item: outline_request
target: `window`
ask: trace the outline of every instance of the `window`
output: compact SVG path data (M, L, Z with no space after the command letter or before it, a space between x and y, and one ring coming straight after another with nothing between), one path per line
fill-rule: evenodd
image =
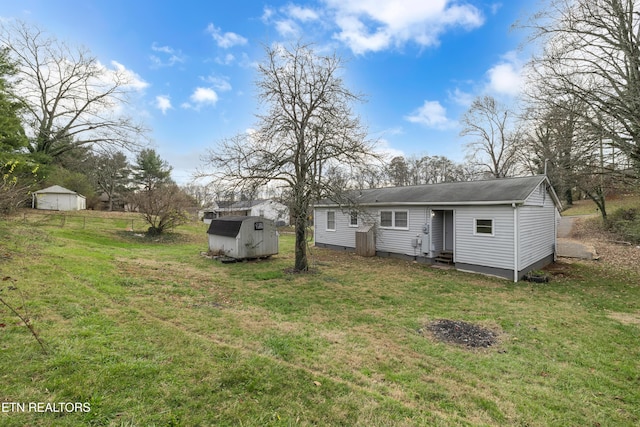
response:
M408 211L380 211L380 227L391 228L408 229Z
M358 212L356 211L351 211L350 214L350 221L349 225L352 227L357 227L358 225Z
M334 211L328 211L327 214L327 230L330 231L334 231L336 230L336 226L335 213Z
M493 235L493 220L491 219L476 219L475 222L475 233L473 234L489 235Z
M397 228L407 228L408 226L408 212L404 211L405 212L395 212L395 219L394 226Z
M380 223L381 227L393 227L393 212L391 211L382 211L380 214Z

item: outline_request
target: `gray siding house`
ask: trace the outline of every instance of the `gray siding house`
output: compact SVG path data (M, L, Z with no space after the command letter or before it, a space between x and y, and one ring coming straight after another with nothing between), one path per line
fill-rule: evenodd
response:
M494 275L517 281L532 270L538 269L554 261L556 252L557 223L561 205L546 176L509 178L481 181L448 183L363 190L351 194L347 203L338 204L327 200L320 201L314 208L316 246L351 251L356 249L356 233L360 226L375 224L375 255L401 257L427 263L445 262L454 265L456 269Z

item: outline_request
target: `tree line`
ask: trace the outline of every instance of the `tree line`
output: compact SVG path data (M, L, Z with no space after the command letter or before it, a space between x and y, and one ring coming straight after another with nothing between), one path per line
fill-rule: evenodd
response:
M29 200L31 191L57 184L86 196L89 207L99 208L103 199L108 210L122 209L126 203L132 210L140 211L150 226L149 232L158 233L186 220L185 207L193 205L193 200L171 180L171 168L153 149L147 148L147 129L124 112L137 83L135 77L116 63L110 68L100 63L87 49L69 46L38 28L19 21L1 21L0 26L0 173L0 212L7 213Z

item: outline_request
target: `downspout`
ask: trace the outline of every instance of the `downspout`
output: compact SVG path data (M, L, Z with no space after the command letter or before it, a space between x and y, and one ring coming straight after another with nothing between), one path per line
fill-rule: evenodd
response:
M428 230L427 243L428 257L431 258L435 258L435 257L432 250L432 246L433 242L432 243L433 227L433 220L434 212L432 208L429 208L427 211L428 219L427 217Z
M559 213L557 207L556 208L555 203L556 202L552 203L553 207L552 212L553 212L554 236L554 262L557 262L558 244L557 238L558 240L557 231L558 223L559 217L558 219Z
M517 283L519 279L518 274L518 267L519 249L518 228L519 230L518 223L518 212L516 203L512 203L513 210L514 216L513 215L514 229L514 277L513 281Z
M313 245L315 246L317 242L316 238L317 222L317 214L316 209L314 206L313 213Z
M452 226L452 230L453 236L452 235L453 244L452 242L453 258L453 262L455 265L456 259L456 243L457 239L456 226L456 212L455 208L452 212L452 222L453 222Z

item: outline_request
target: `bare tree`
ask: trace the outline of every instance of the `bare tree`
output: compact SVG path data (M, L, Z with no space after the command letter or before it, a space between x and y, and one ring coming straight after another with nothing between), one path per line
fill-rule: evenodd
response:
M216 197L216 188L210 185L204 185L197 183L195 181L184 185L181 187L184 192L192 198L193 198L199 208L206 208L212 206L216 202L216 198L220 200L220 197Z
M570 206L573 202L573 191L577 184L577 171L589 162L594 150L594 141L588 125L582 118L585 105L576 99L571 100L567 99L561 106L556 104L554 99L550 104L547 99L543 97L537 100L530 99L531 104L526 115L527 119L527 129L523 142L521 156L522 162L531 173L541 174L546 173L555 190ZM538 90L532 89L533 93L539 94Z
M387 168L387 175L390 181L393 186L404 186L408 185L410 180L409 175L409 167L406 160L403 156L397 156L392 158Z
M469 137L473 140L467 145L471 155L472 162L483 168L495 178L501 178L513 175L517 164L518 145L520 138L520 132L516 124L516 115L508 109L502 106L492 96L483 96L475 99L468 110L463 115L461 121L463 128L460 135L464 137Z
M636 0L552 0L524 26L532 30L532 40L543 44L543 49L530 63L530 72L534 79L542 83L537 87L543 90L542 94L561 107L568 97L576 98L588 107L583 116L603 136L607 143L624 153L634 163L636 174L640 171L640 83L640 7Z
M335 196L340 190L329 172L338 165L346 168L366 163L368 157L373 156L373 147L367 141L365 128L351 110L351 104L363 98L345 87L340 75L342 60L335 55L325 56L317 54L311 46L298 44L290 48L280 46L266 47L266 61L258 66L259 77L257 84L259 100L266 106L266 112L259 115L256 130L227 139L209 153L204 162L218 170L214 174L239 186L259 187L274 180L283 183L290 191L292 216L295 224L295 272L308 270L307 247L307 229L311 203L319 198Z
M187 209L193 205L193 200L174 183L170 183L157 186L149 190L145 189L132 193L129 197L130 203L138 208L149 227L146 234L153 236L159 235L170 229L174 228L189 221L189 216Z
M127 103L129 94L135 89L136 82L133 75L118 63L111 69L104 66L84 48L73 48L48 35L41 30L21 22L0 21L0 45L8 48L11 59L18 65L17 82L14 86L13 96L24 105L24 123L30 142L28 147L30 152L55 157L78 146L95 146L129 148L136 145L145 132L144 127L121 113L119 108Z

